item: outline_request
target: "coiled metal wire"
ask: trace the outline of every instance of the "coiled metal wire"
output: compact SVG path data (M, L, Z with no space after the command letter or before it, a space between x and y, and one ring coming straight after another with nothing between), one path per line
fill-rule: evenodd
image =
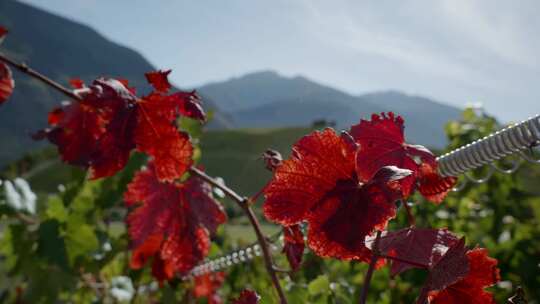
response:
M516 171L519 166L519 162L515 161L510 169L501 169L492 163L496 161L513 154L519 153L521 157L528 161L540 164L540 160L534 158L525 153L526 150L540 144L540 114L519 123L512 125L443 155L437 158L439 165L439 173L443 176L457 176L466 172L489 164L490 168L487 175L483 178L477 179L469 175L466 175L469 180L478 183L484 182L496 171L507 173L512 173Z
M188 280L194 277L220 271L238 264L247 263L257 257L261 256L260 244L252 244L252 245L235 250L225 255L207 260L193 268L189 273L181 277L182 280ZM280 232L269 239L269 246L272 251L277 251L282 249L283 245L283 237Z
M182 277L183 280L187 280L193 277L200 276L209 273L220 271L238 264L250 261L255 257L261 255L260 246L257 244L251 246L239 249L229 253L228 254L214 259L208 260L198 265L191 270L190 273Z

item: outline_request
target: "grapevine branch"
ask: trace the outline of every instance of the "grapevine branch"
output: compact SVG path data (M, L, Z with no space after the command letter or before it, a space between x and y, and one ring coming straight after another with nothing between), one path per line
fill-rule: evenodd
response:
M71 90L65 87L42 74L34 70L29 67L24 63L19 63L5 56L4 54L0 53L0 61L7 63L13 67L26 74L37 79L54 88L70 98L77 100L80 100L81 98Z
M272 282L278 294L281 304L287 304L286 298L276 273L270 252L268 243L262 231L258 220L250 206L250 199L241 196L231 189L206 174L202 171L192 166L189 170L194 175L198 176L212 185L222 190L223 192L237 203L247 215L255 231L257 238L262 250L266 268L272 280ZM12 66L23 73L39 80L62 93L68 97L75 100L81 100L83 99L71 90L38 72L30 68L24 63L19 63L5 56L4 54L0 53L0 60Z
M287 302L284 292L279 282L274 265L267 240L262 231L258 220L249 204L249 199L245 197L242 197L234 191L195 167L190 168L191 173L198 176L212 185L220 189L238 204L247 215L253 228L254 229L260 246L262 250L266 268L271 277L274 286L279 296L281 304L286 304Z
M376 263L380 256L379 255L379 243L381 236L381 231L377 231L376 237L374 242L373 251L369 267L364 280L364 284L362 287L359 304L365 304L366 302L368 291L370 286L370 282L374 271L375 269Z
M189 171L191 172L189 173L196 175L212 185L213 186L220 189L221 190L228 196L240 205L242 205L246 199L238 194L233 190L228 187L222 183L211 177L205 173L201 170L195 167L191 167Z
M410 207L406 201L402 201L403 206L406 211L408 221L410 226L415 226L415 218Z

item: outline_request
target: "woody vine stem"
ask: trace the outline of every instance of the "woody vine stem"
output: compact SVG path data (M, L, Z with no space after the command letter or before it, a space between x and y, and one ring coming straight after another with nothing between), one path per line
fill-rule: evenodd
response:
M377 231L376 237L374 243L373 249L373 253L371 259L368 270L364 279L364 284L362 287L359 304L365 304L367 299L367 294L369 289L372 276L376 266L377 261L379 258L379 247L378 249L380 239L381 237L381 231Z
M239 205L249 219L252 226L256 234L258 242L261 247L266 268L267 271L271 277L272 283L277 292L280 299L280 304L286 304L288 303L284 292L279 282L274 265L267 240L262 231L258 220L250 206L250 201L247 197L242 197L233 190L224 185L195 167L191 167L189 170L190 173L199 177L211 184L213 186L220 189L229 197ZM57 90L68 97L75 100L81 101L83 99L71 90L29 67L24 63L19 63L5 56L4 54L0 53L0 60L15 68L21 72L41 81L51 87Z
M234 191L223 184L218 182L213 178L193 166L190 170L190 172L200 177L214 186L220 189L238 204L247 215L256 234L258 242L262 250L266 268L267 271L271 277L274 286L279 296L281 304L288 304L283 290L278 279L270 252L268 243L265 236L263 234L258 220L249 204L249 199L245 197L242 197Z

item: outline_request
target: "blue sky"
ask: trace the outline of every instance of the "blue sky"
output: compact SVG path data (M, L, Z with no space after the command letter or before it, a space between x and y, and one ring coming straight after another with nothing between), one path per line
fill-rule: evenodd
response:
M278 0L268 1L238 0L217 1L147 0L23 0L29 3L91 26L110 39L139 51L157 67L173 69L172 80L180 86L195 86L214 81L218 81L255 71L271 69L288 76L301 75L354 94L392 89L429 97L451 104L462 106L473 103L482 103L487 110L506 121L519 120L540 112L540 18L536 17L540 10L540 1L457 0L423 1L357 1Z

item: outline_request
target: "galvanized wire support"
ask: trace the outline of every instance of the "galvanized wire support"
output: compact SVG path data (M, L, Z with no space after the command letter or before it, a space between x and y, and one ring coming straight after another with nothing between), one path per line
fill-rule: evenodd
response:
M222 256L207 260L193 268L190 272L181 277L182 280L188 280L194 277L201 276L210 273L221 271L236 265L249 262L255 258L261 256L261 249L259 244L256 243L251 245L234 250ZM282 249L284 240L281 230L268 239L271 251L277 251Z
M200 276L208 273L217 272L233 266L237 264L244 263L250 261L256 257L261 255L260 246L257 244L251 246L242 248L235 251L231 252L226 255L206 261L198 265L190 271L190 273L182 277L182 280L187 280L193 277Z
M526 151L540 144L540 114L519 123L512 125L443 155L437 158L439 173L443 176L456 176L464 174L467 180L476 183L482 183L488 180L495 171L508 174L514 173L519 168L520 164L519 160L514 161L509 169L504 169L496 166L494 162L513 154L519 154L519 156L527 161L534 163L540 163L540 159L535 159L533 154L528 155ZM490 166L485 176L481 178L475 178L467 172L481 167L485 165ZM463 188L458 186L457 190ZM460 186L464 186L463 182Z

